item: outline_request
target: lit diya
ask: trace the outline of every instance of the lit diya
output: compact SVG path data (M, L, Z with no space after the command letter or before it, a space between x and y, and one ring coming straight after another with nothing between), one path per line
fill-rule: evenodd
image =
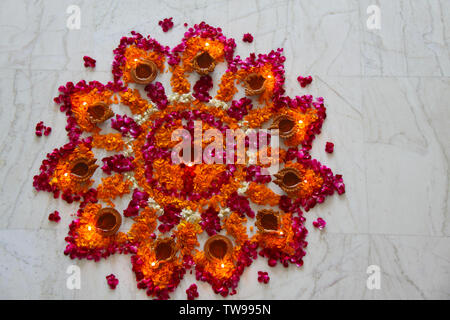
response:
M258 229L262 232L267 233L273 233L277 232L280 228L280 219L279 215L276 211L265 209L258 211L256 218L256 225Z
M262 76L256 73L251 73L246 77L244 81L245 85L245 94L249 96L258 95L264 92L266 79Z
M214 71L216 63L214 59L208 52L204 51L199 53L194 57L193 62L193 67L196 72L201 75L205 75L213 71Z
M87 181L91 178L95 171L97 167L99 166L95 164L96 160L97 159L91 158L79 157L72 162L70 166L70 174L73 180L77 182L82 183Z
M99 210L96 216L96 220L95 225L97 230L104 236L110 236L116 234L122 222L121 216L119 212L113 208L107 207L108 208L103 208Z
M109 105L105 103L100 101L93 104L88 107L87 112L89 114L90 120L93 123L101 123L114 116L114 112L110 109Z
M143 84L145 85L151 83L156 77L158 73L156 64L152 61L146 59L142 59L137 62L137 63L135 67L131 69L130 74L133 81L138 84Z
M155 253L156 260L161 263L162 262L166 262L170 261L174 258L177 251L173 238L159 238L161 239L157 239L153 245L153 249Z
M228 237L221 235L216 234L207 240L204 246L204 250L206 258L211 261L218 260L222 260L226 258L230 258L232 254L233 245L231 241Z
M302 176L299 170L295 168L291 167L287 167L280 170L277 174L273 175L277 178L273 182L280 186L280 188L284 191L289 195L291 195L296 192L300 189L302 180Z
M270 127L270 129L278 129L279 131L279 136L282 138L287 139L291 137L295 134L295 120L292 116L288 115L281 115L277 117L276 117Z

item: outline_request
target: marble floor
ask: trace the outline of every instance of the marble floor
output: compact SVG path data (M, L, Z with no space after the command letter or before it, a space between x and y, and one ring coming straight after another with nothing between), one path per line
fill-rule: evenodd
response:
M450 112L450 1L446 0L229 0L151 0L96 1L62 0L1 0L0 8L0 181L0 299L148 299L143 290L137 290L128 256L115 256L104 262L72 261L62 254L66 244L64 238L76 207L53 199L48 193L36 193L31 182L47 152L66 142L64 115L57 112L52 100L61 84L82 79L109 81L112 52L121 37L132 30L151 35L163 43L171 46L177 43L185 30L183 23L193 24L202 21L221 27L227 36L235 38L238 45L236 53L244 57L251 52L264 53L279 47L285 48L286 90L289 95L311 94L325 97L327 116L321 135L315 140L311 155L344 176L347 192L342 196L335 196L308 212L309 245L303 268L270 268L260 258L244 274L234 299L450 299L450 227L449 206ZM77 5L81 11L80 30L71 30L66 26L69 5ZM67 289L68 268L74 264L81 269L81 289ZM35 124L42 120L54 129L50 137L38 138L34 135ZM374 265L380 272L380 288L368 286L368 267ZM189 274L174 295L174 299L185 299L185 289L194 281ZM176 26L169 32L163 33L157 21L172 16ZM113 272L121 281L116 290L108 289L104 276ZM95 71L85 69L81 61L84 54L98 59ZM271 279L268 285L258 284L255 274L259 270L269 270ZM313 76L314 82L304 90L295 81L299 74ZM219 299L206 284L201 283L198 288L202 298ZM323 217L327 222L326 230L320 232L311 226L316 217ZM48 214L56 209L61 212L62 220L56 225L48 221ZM335 142L335 151L331 156L323 151L326 140ZM242 34L251 32L255 38L252 44L242 43Z

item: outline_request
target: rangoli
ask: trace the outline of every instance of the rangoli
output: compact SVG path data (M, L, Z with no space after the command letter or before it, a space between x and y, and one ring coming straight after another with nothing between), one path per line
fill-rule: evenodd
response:
M186 272L194 273L197 280L209 283L215 293L225 296L235 294L240 277L258 256L267 260L269 266L294 264L302 267L306 245L305 213L334 193L345 193L342 177L309 156L314 137L320 132L326 113L323 99L305 95L292 98L285 95L284 57L280 48L267 54L250 54L246 60L234 55L235 41L224 36L220 28L214 28L203 22L187 30L180 44L172 48L161 45L153 38L134 32L120 40L112 65L113 81L105 84L95 81L70 82L59 88L59 94L54 100L67 118L68 143L48 154L34 180L36 190L50 192L68 202L80 202L75 221L70 224L65 253L72 259L100 260L116 253L129 254L139 290L144 288L149 296L164 300L176 289ZM190 139L193 149L205 150L214 141L216 147L209 150L212 157L224 162L207 163L191 155L190 162L173 163L173 151L184 137L173 140L175 131L196 134L204 135L198 146ZM280 147L277 151L271 146L259 148L256 155L250 152L251 142L248 135L263 128L278 130ZM208 128L225 135L228 130L241 130L246 134L244 160L237 162L237 139L230 144L217 138L204 139ZM269 166L256 156L264 151L280 169L272 175L262 173ZM214 85L211 75L218 71L220 65L225 66L214 97L209 95ZM170 73L171 94L158 79L166 72ZM118 210L115 200L129 196L129 204L124 210ZM236 150L230 164L225 152L220 153L218 148L222 143L225 150ZM186 291L189 299L198 297L197 288L194 284ZM51 130L39 122L36 133L48 135ZM268 273L261 271L256 275L261 283L269 282ZM106 277L112 289L117 286L118 281L112 273ZM95 67L95 60L85 56L85 67ZM124 231L124 219L133 219L132 227ZM49 220L59 221L56 211L50 215ZM254 38L246 33L243 40L250 43ZM119 114L119 106L128 108L127 112ZM319 219L314 225L324 226L325 221ZM162 24L169 30L171 19ZM302 77L302 86L311 82ZM99 151L108 154L99 160ZM332 152L332 145L327 145L327 152ZM185 158L184 149L178 156ZM279 187L277 194L273 186Z

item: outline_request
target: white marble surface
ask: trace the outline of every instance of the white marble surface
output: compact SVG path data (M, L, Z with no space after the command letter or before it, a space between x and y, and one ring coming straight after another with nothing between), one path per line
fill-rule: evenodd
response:
M310 93L325 98L328 111L322 134L315 140L312 155L344 176L348 192L342 197L334 196L308 213L309 247L303 268L268 268L264 260L258 259L242 277L237 295L230 299L413 299L450 299L449 159L450 155L450 0L352 0L190 1L182 0L160 1L61 1L1 0L0 8L0 181L0 298L13 299L148 299L143 291L136 288L128 256L116 256L100 263L87 261L75 262L81 269L81 290L66 289L67 267L75 263L62 254L65 246L64 237L76 207L53 199L49 194L35 192L32 187L32 179L46 153L65 142L64 116L57 111L52 101L60 84L81 79L109 81L112 52L121 36L133 29L144 34L151 34L165 44L176 45L184 31L183 23L207 22L223 28L225 34L238 40L237 54L244 56L253 51L264 53L279 47L285 47L287 77L286 88L289 95ZM72 3L81 7L81 30L66 29L66 8ZM373 3L381 8L381 30L368 30L366 9ZM381 272L381 289L369 291L366 286L368 265L379 265ZM40 120L54 128L49 138L35 138L34 126ZM166 35L156 23L164 17L174 17L175 27ZM272 279L266 287L256 282L256 270L268 270ZM111 291L103 278L110 273L116 274L121 281L116 291ZM315 81L306 89L301 89L296 81L298 74L314 76ZM92 56L98 60L96 71L86 70L82 64L82 55ZM310 224L319 215L328 221L326 231L318 232ZM184 290L193 282L189 274L172 297L184 300ZM56 209L62 213L62 221L56 226L47 220L48 214ZM201 298L218 298L206 284L199 283ZM244 32L251 32L256 39L251 45L240 42ZM336 145L334 155L324 153L325 141L333 141Z

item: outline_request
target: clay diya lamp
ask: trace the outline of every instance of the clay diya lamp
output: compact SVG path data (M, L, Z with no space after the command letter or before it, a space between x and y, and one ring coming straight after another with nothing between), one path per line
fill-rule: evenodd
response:
M204 250L206 258L210 261L225 260L223 259L231 257L233 248L233 244L229 238L225 236L216 234L207 240L204 245Z
M143 84L145 85L151 83L156 77L158 73L158 72L156 64L152 61L146 59L142 59L137 62L137 63L135 67L131 69L130 74L133 81L138 84Z
M96 160L97 159L91 158L79 157L72 162L69 169L71 177L74 181L81 183L88 181L91 178L95 171L98 167L99 166L95 164Z
M114 116L114 112L110 109L109 105L105 103L100 101L88 106L87 111L88 114L92 123L101 123Z
M288 115L281 115L277 117L276 117L273 122L269 129L278 129L279 131L279 136L282 138L287 139L291 137L295 134L295 128L296 130L295 123L296 125L295 120L292 116Z
M117 233L117 232L120 227L122 222L122 218L119 212L113 208L107 207L108 208L103 208L99 210L96 216L96 220L95 225L98 232L105 236L111 236Z
M173 238L162 238L156 240L153 245L153 249L155 253L156 260L161 263L161 262L165 262L170 261L174 258L177 251Z
M193 67L196 72L201 75L205 75L213 71L214 71L216 63L214 59L208 52L204 51L205 52L200 52L194 57L193 62Z
M281 226L279 213L275 211L266 209L265 209L258 211L256 218L256 225L258 229L262 232L267 233L277 233Z
M290 167L284 168L274 175L276 178L273 182L279 185L282 190L289 194L292 194L298 191L301 187L302 176L299 170L295 168Z
M245 85L245 92L247 96L251 96L258 95L264 92L265 90L265 85L266 79L262 76L256 73L251 73L246 77L244 81Z

